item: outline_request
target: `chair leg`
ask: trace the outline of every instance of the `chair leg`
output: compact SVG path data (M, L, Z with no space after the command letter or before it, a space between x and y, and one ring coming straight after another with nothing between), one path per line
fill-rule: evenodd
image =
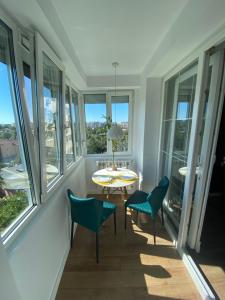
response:
M153 221L153 233L154 241L154 245L156 245L156 223L154 218Z
M99 235L97 231L96 233L96 259L97 265L99 262Z
M162 224L164 227L164 217L163 206L161 206L161 218Z
M126 231L127 223L127 207L125 205L125 229Z
M71 221L71 236L70 245L72 249L73 243L73 233L74 227L74 223L75 222Z
M116 211L114 211L114 230L115 236L117 232L116 231Z

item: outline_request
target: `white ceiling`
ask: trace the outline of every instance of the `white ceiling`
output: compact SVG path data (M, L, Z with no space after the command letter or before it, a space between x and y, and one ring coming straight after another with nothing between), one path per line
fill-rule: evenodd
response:
M51 0L57 14L71 42L85 72L87 76L106 75L113 74L112 61L121 62L118 70L119 74L140 74L148 62L154 52L185 5L188 0L88 0L69 0L65 1L59 0Z
M220 27L225 30L225 0L63 0L0 0L0 5L3 9L23 26L40 32L50 46L60 58L65 66L66 74L78 89L111 87L114 85L112 61L120 61L118 72L118 85L123 88L140 86L141 78L165 76L168 72L210 36L214 36Z

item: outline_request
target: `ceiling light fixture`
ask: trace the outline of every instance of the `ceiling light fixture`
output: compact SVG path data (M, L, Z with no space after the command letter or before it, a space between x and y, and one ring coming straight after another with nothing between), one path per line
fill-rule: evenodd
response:
M112 65L115 69L115 103L114 107L115 111L115 120L112 125L107 134L107 137L112 140L117 140L121 138L122 138L123 134L122 128L118 125L117 126L116 119L116 94L117 84L116 69L119 65L119 63L117 62L113 62Z
M117 62L113 62L112 65L115 69L115 100L114 104L115 114L115 119L111 127L108 131L107 136L112 142L112 151L113 155L112 170L115 171L117 170L117 166L115 165L114 158L114 152L117 151L117 141L122 138L123 134L122 128L116 123L116 103L117 99L116 98L117 80L116 73L116 69L119 65L119 63Z

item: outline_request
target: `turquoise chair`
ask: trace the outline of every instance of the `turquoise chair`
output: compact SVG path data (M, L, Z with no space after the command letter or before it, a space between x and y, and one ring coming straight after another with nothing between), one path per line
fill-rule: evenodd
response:
M154 244L156 244L156 227L155 225L156 217L160 208L161 208L162 211L162 204L168 189L169 184L169 180L165 175L160 181L157 187L154 188L152 192L148 194L143 191L138 190L133 193L128 199L125 203L125 228L126 230L127 209L128 207L139 212L140 212L144 213L148 215L152 218L153 224ZM163 210L162 212L162 223L163 221Z
M69 188L67 191L67 196L70 202L71 208L71 249L73 244L73 239L74 223L77 223L83 226L96 233L96 258L97 264L99 261L99 232L102 224L109 218L111 214L114 214L114 231L116 235L116 205L108 201L100 201L93 197L91 198L80 198L74 195L72 191Z

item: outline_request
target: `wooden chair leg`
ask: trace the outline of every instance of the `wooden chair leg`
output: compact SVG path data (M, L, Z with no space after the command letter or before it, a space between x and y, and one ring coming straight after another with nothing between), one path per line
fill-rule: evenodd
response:
M116 211L114 211L114 230L115 236L117 232L116 231Z
M97 265L99 262L99 235L97 231L96 233L96 259Z
M156 245L156 223L154 218L153 221L153 233L154 241L154 245Z
M75 222L71 221L71 236L70 245L72 249L73 243L73 233L74 227L74 223Z
M127 223L127 207L125 205L125 229L126 231Z
M164 227L164 217L163 206L161 206L161 218L162 224Z

